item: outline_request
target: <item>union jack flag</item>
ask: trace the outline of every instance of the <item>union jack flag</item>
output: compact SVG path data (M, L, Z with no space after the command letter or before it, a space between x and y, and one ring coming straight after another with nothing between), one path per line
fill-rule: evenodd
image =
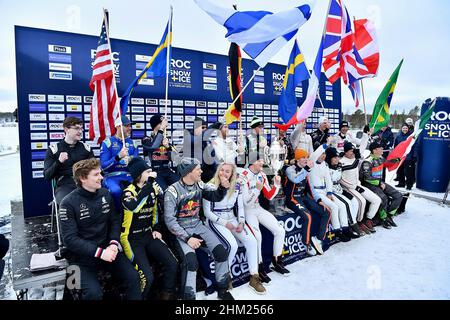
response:
M356 107L359 107L360 88L358 80L371 76L360 55L355 46L355 38L351 26L351 21L347 10L342 1L343 0L331 0L331 3L327 18L324 45L324 50L323 65L326 76L332 84L342 77L344 84L348 86L355 101Z
M108 38L107 28L108 22L108 13L105 11L100 37L98 43L95 59L93 66L93 73L89 85L90 88L94 93L91 106L89 134L89 139L94 141L99 144L107 137L115 134L115 129L114 122L119 116L118 94L115 83L114 70L114 65L111 58L111 50Z

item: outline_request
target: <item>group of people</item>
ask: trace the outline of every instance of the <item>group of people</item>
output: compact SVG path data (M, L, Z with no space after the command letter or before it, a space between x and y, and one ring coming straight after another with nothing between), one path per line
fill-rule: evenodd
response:
M260 117L253 117L248 132L232 139L226 124L218 122L209 126L202 118L195 118L193 130L185 130L183 146L173 145L166 134L168 120L158 113L149 119L152 131L141 140L144 157L139 156L138 148L131 138L132 122L124 115L116 123L116 134L102 141L99 160L95 158L89 146L81 141L83 126L81 120L75 117L67 117L63 123L65 138L48 149L44 165L44 175L49 180L54 180L56 200L58 204L62 238L69 262L80 267L81 295L82 299L102 299L103 293L97 275L98 269L106 269L119 281L127 299L146 299L155 297L155 271L159 271L158 299L195 299L198 262L195 250L206 250L214 259L215 288L219 299L232 300L230 268L240 243L245 246L250 276L249 286L258 294L266 293L265 285L271 281L263 261L261 225L273 234L272 270L285 276L290 273L283 261L285 231L270 210L270 201L282 193L285 197L286 210L298 215L302 223L302 240L306 247L308 255L325 254L322 247L330 222L339 240L344 242L375 232L374 226L381 225L388 229L397 226L394 219L403 196L384 181L382 172L385 161L383 148L378 139L369 144L370 157L362 157L371 138L367 129L360 140L348 133L349 124L342 121L338 135L329 136L330 122L324 117L320 117L318 129L311 135L306 134L304 124L299 124L292 133L282 132L271 141L277 141L282 146L284 166L279 172L268 167L267 150L269 143L264 134L264 125ZM318 228L312 228L312 221L317 221Z

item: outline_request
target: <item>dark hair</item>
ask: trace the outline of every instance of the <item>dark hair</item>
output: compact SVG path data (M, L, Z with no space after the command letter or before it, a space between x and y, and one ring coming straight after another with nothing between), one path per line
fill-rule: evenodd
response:
M74 164L73 169L73 177L77 185L81 187L82 186L81 182L81 178L86 178L92 170L96 169L100 167L100 162L98 159L94 158L89 158L91 159L82 160Z
M134 179L133 178L132 184L136 186L140 181L141 179L142 174L139 175L139 176Z
M80 118L72 116L66 117L63 123L63 127L65 128L69 128L76 125L82 125L83 122L82 121Z

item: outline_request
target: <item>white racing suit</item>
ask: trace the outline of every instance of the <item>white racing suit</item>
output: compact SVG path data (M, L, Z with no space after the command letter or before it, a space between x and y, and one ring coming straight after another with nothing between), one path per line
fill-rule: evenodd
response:
M245 223L245 217L243 200L241 187L239 183L236 183L235 191L229 197L228 193L222 201L218 202L212 202L203 198L203 207L204 213L207 218L207 224L222 242L229 253L228 260L230 269L238 248L237 238L245 246L250 274L258 274L258 246L257 241L250 229ZM244 223L244 228L240 233L235 230L229 230L225 225L230 222L236 228L239 223Z
M261 191L256 188L256 183L259 182L263 185L262 191L264 195L268 200L272 200L277 194L280 189L281 185L275 185L270 188L267 177L263 172L254 174L250 169L245 169L240 176L243 193L243 198L246 222L254 236L256 237L258 246L258 263L262 263L262 237L259 226L260 224L267 228L274 236L273 249L273 256L277 257L282 255L285 235L285 230L278 221L272 214L261 207L258 200Z

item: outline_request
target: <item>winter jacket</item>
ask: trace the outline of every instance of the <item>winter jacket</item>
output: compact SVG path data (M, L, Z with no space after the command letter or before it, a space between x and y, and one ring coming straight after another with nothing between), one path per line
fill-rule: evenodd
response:
M372 154L362 163L361 168L360 176L363 185L379 186L383 179L383 174L382 174L385 161L385 158L381 157L376 157Z
M385 151L383 155L385 157L387 157L389 150L391 150L393 146L394 142L394 136L392 132L390 127L387 127L385 131L383 131L379 130L378 132L373 135L373 137L378 137L380 143Z
M119 246L120 232L121 228L120 223L120 216L115 207L111 195L107 189L102 188L93 193L79 187L72 192L63 199L60 206L61 235L64 244L71 253L80 258L87 257L91 257L100 258L103 250L111 244Z
M313 188L317 190L321 193L325 193L328 195L332 195L333 191L333 183L331 179L331 176L328 165L325 161L318 163L316 159L313 168L312 166L310 177ZM318 148L324 148L322 146Z
M145 136L141 142L142 142L144 157L148 157L150 161L152 169L157 170L163 168L170 168L171 156L171 151L173 150L173 146L169 145L168 149L162 145L162 142L164 137L164 133L161 129L156 133L152 132L149 136Z
M369 139L368 135L364 133L359 148L359 156L355 153L355 158L351 159L344 156L340 159L340 163L342 166L342 175L340 183L344 188L351 189L355 189L361 185L360 176L360 166L362 162L361 158L367 146Z
M322 145L327 143L327 139L329 138L329 129L327 129L324 131L322 131L318 128L316 131L311 134L312 143L313 145L313 149L315 150L321 146Z
M222 162L234 164L236 161L236 157L238 156L237 145L229 136L225 139L219 136L215 138L215 139L212 143L212 145L214 149L216 158L219 163L223 163Z
M300 131L300 125L297 125L293 132L291 133L290 138L294 151L299 148L306 150L310 155L314 152L314 150L311 136L305 133Z
M289 201L295 200L295 198L301 198L309 196L319 203L321 203L320 196L315 189L311 185L309 177L311 169L306 165L303 169L297 165L293 165L286 168L285 172L284 191L287 198L286 200Z
M334 141L333 144L339 153L345 152L344 151L344 143L349 142L356 146L358 146L362 143L362 139L359 139L355 137L349 132L344 137L339 131L339 133L333 136Z
M199 182L192 185L187 185L181 180L169 186L164 195L164 220L169 230L182 241L187 242L192 235L185 229L194 228L202 223L199 215L202 204L202 198L213 202L218 202L222 200L228 191L220 185L218 189L211 189L211 185L206 185L202 182Z
M107 173L128 172L128 168L126 162L125 164L124 159L119 159L119 154L123 146L123 140L115 136L106 138L101 144L100 157L101 169ZM125 145L128 150L128 155L131 157L139 157L138 149L134 144L131 138L125 138Z

